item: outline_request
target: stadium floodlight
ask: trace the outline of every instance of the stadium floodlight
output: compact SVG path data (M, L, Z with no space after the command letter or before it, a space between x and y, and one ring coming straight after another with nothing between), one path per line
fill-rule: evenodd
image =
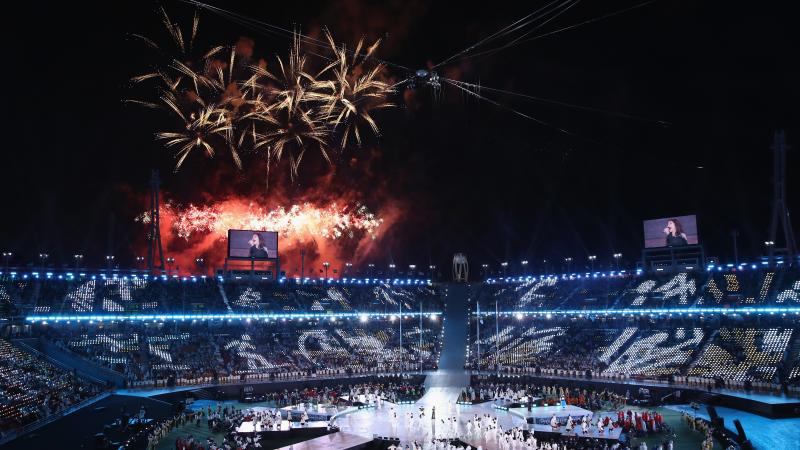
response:
M325 277L327 280L328 276L328 270L331 264L329 264L331 263L326 261L322 264L324 268Z

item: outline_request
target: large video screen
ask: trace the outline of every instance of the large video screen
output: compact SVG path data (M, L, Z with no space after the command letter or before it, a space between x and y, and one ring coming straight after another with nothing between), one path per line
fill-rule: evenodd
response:
M683 216L675 216L663 218L647 220L643 222L644 230L645 248L664 247L675 247L698 244L699 240L696 217L696 215L685 215Z
M232 229L228 231L228 254L229 258L273 259L278 257L278 233L271 231L237 230Z

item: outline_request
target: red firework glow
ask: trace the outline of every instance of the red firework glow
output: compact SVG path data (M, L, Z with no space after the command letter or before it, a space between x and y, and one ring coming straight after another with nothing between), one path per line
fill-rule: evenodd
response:
M280 237L279 246L281 269L289 276L300 276L300 249L306 249L305 261L306 276L318 274L323 262L330 262L332 268L328 276L334 275L333 270L343 268L346 262L357 264L376 250L382 236L399 216L399 208L385 208L377 213L371 212L366 206L345 198L327 201L306 201L287 206L276 206L269 208L252 200L239 197L229 197L220 200L182 207L169 202L162 204L160 214L162 243L166 256L175 258L176 267L182 272L195 272L195 258L203 256L207 269L222 268L227 250L226 238L229 229L244 229L277 231ZM147 213L138 218L143 223L149 223L150 218Z

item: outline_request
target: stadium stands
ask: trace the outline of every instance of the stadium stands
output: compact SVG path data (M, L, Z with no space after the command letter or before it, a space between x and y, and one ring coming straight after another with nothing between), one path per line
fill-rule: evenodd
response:
M131 386L143 386L160 381L161 386L172 377L179 385L221 380L272 378L293 374L327 373L394 372L404 369L430 369L436 367L440 347L441 323L427 317L423 319L422 334L417 320L406 318L403 330L403 345L400 351L399 318L320 320L309 319L260 321L190 321L181 323L149 322L128 322L69 324L39 324L35 326L36 332L72 351L123 374Z
M314 280L308 284L286 281L279 283L251 281L222 281L214 278L196 277L177 279L153 277L148 279L134 276L50 277L26 276L0 279L0 301L16 315L41 315L209 313L350 312L380 312L419 311L421 305L426 311L442 311L441 296L432 285L425 283L407 285L374 281L368 284L348 284Z
M74 374L47 361L33 354L27 353L6 340L0 338L0 431L5 432L54 414L95 395L101 391L100 387L79 378Z

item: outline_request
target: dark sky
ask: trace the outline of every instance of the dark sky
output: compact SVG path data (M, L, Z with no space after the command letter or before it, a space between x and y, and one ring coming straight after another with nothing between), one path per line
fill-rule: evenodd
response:
M671 126L496 96L499 103L574 132L573 137L446 88L438 100L421 92L419 108L398 108L381 114L380 158L369 164L373 179L383 179L390 194L412 206L387 243L386 253L400 263L446 263L454 251L466 251L473 264L573 257L582 264L590 253L606 264L614 251L622 251L630 261L640 254L643 219L696 213L707 254L732 259L731 230L740 230L740 250L746 259L757 256L766 237L772 192L770 139L775 128L786 128L789 142L800 148L800 95L795 14L779 8L733 2L659 1L635 11L443 69L463 81L668 122ZM129 76L144 72L152 59L144 47L128 38L129 33L157 34L161 30L153 2L112 2L91 8L71 2L17 4L7 18L17 17L27 28L8 27L3 31L6 44L3 174L0 178L4 196L0 248L15 252L17 264L32 261L39 251L49 251L58 264L81 252L98 265L110 248L123 262L132 259L129 243L142 232L131 220L142 208L130 202L132 194L145 192L149 168L160 167L166 189L189 196L215 161L199 159L184 172L172 174L172 155L152 140L158 124L147 112L123 106ZM326 24L338 39L352 44L358 35L387 38L378 56L413 69L442 60L537 8L540 2L495 2L476 4L392 0L388 2L225 2L224 7L281 27L311 30ZM286 38L252 31L210 13L201 14L201 43L233 43L241 34L254 38L258 55L284 54L290 43ZM637 3L631 1L582 2L540 30L546 32ZM790 209L798 211L796 171L797 149L788 154ZM193 8L170 0L164 5L182 24L187 24ZM338 182L368 191L357 172L342 170ZM315 182L311 176L290 189L299 192ZM405 71L392 68L392 75L403 78Z

